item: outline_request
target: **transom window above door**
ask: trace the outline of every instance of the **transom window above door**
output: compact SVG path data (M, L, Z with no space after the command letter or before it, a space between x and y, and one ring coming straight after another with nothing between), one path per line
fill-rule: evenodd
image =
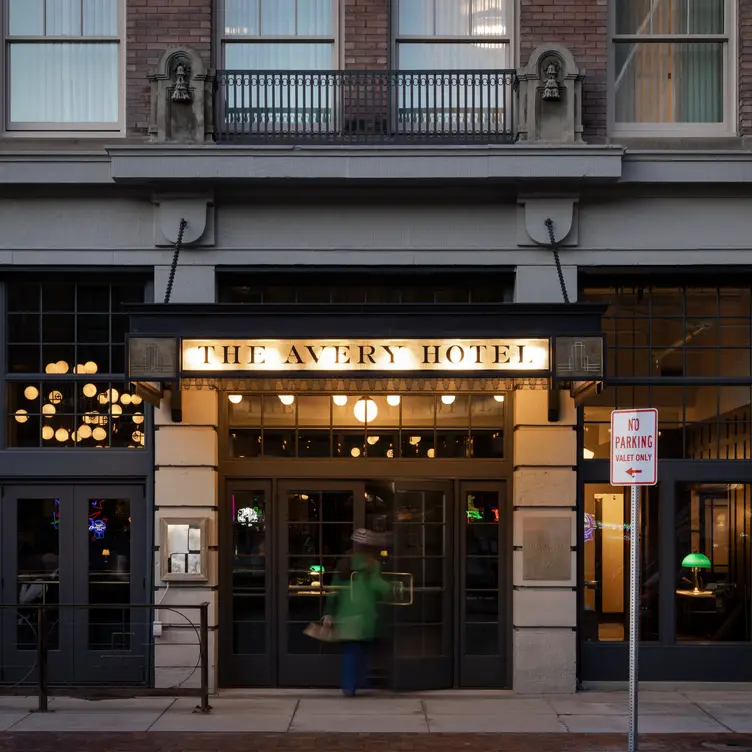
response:
M223 68L234 70L328 70L336 68L335 47L337 23L337 0L221 0L222 17L221 22L222 42L221 51Z
M493 70L513 67L514 0L395 0L396 50L397 67L402 70Z
M612 7L613 55L612 78L613 125L616 131L641 133L652 132L669 135L710 135L733 131L732 103L735 17L733 0L614 0Z
M125 0L7 0L4 29L5 33L6 128L12 131L104 131L120 131L122 123L122 40Z

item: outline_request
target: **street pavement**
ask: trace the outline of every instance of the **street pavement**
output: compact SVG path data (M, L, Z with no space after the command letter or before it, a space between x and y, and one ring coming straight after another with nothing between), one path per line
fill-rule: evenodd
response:
M213 710L207 715L195 711L196 700L185 698L140 698L94 701L58 697L50 699L50 713L35 713L36 699L0 697L0 752L209 752L249 752L385 752L395 750L450 752L467 748L475 752L607 752L625 749L628 724L626 691L587 691L572 695L523 696L499 692L460 692L394 696L380 693L349 699L330 692L227 692L212 698ZM642 690L640 696L641 751L647 752L739 752L752 751L752 688L710 689L674 691Z

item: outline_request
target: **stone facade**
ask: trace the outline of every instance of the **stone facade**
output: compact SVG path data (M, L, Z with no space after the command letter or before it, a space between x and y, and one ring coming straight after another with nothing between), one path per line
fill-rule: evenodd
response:
M548 421L548 395L542 391L521 391L514 396L514 484L513 512L514 572L513 612L514 690L521 693L574 692L576 685L576 648L575 629L577 621L576 568L576 409L566 393L560 394L561 410L559 423ZM534 565L525 567L526 561L531 561Z

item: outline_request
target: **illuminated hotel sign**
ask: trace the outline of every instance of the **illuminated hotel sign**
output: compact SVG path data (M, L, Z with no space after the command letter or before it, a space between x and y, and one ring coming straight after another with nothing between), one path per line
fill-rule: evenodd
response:
M227 340L184 339L182 343L182 369L184 373L311 371L330 372L371 371L486 371L539 372L549 370L549 339L425 340Z

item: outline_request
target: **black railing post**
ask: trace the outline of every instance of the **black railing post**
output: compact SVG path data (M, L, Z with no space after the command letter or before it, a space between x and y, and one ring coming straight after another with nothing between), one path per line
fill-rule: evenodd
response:
M37 608L37 656L36 656L38 671L38 712L48 712L48 638L47 631L48 623L45 603Z
M210 712L211 708L209 701L209 647L208 642L209 636L208 615L209 603L205 602L200 605L200 630L199 634L200 644L200 669L201 685L200 704L197 709L201 712L206 713Z

